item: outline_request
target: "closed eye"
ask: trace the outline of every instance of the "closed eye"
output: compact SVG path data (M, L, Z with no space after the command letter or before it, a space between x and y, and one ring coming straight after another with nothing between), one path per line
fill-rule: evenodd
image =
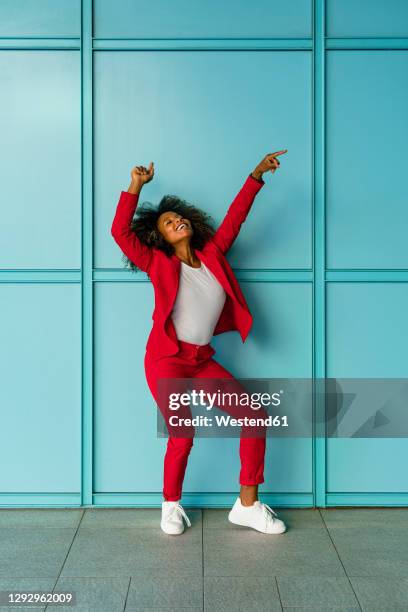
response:
M166 221L166 225L171 222L171 219L169 219Z

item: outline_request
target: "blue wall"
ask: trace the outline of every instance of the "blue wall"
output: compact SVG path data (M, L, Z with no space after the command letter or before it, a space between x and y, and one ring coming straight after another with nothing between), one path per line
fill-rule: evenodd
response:
M157 202L164 193L176 193L204 208L219 222L248 174L267 152L288 148L277 174L264 177L266 182L229 256L254 316L254 325L245 345L236 332L213 338L219 361L239 377L407 377L408 301L407 201L406 164L408 73L408 4L402 1L358 0L293 0L289 3L256 2L140 2L128 0L4 0L0 5L0 26L2 222L0 226L0 359L1 385L0 506L157 505L161 503L162 465L166 440L156 438L156 407L144 377L143 358L153 310L153 290L147 275L127 271L109 231L121 189L128 189L130 167L155 161L156 179L144 189L141 201ZM405 467L408 444L405 438L321 438L268 439L263 499L276 506L407 505L408 485ZM238 489L238 439L196 439L190 459L182 498L187 505L223 505L231 503ZM316 402L314 416L324 415L325 407Z

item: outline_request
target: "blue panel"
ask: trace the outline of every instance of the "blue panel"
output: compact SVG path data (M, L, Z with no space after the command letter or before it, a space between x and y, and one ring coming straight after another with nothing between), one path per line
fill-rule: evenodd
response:
M343 492L354 493L372 492L377 493L383 492L388 493L408 492L408 483L406 471L408 443L406 438L388 439L372 438L344 439L328 439L327 444L327 460L328 464L327 479L327 493L339 493Z
M157 439L156 406L146 382L143 360L153 307L153 288L150 283L100 283L95 286L95 404L94 408L95 430L95 492L132 491L160 492L162 487L163 457L166 439ZM232 332L214 337L212 344L218 353L214 357L238 377L310 377L311 371L311 285L299 283L258 283L240 282L254 317L254 325L247 342L243 343L237 333ZM239 458L237 451L238 440L212 440L200 438L196 440L189 462L184 488L185 492L224 491L237 486ZM264 490L303 492L312 490L312 444L310 439L276 440L268 438Z
M408 376L407 348L408 344L408 283L350 283L344 282L340 283L330 282L327 286L327 353L326 358L327 376L344 377L395 378Z
M3 203L0 230L0 259L2 268L55 269L80 268L81 224L81 108L80 53L71 51L8 51L0 52L0 69L2 81L2 92L0 104L0 129L3 151L0 175Z
M81 29L80 23L81 17L81 0L2 0L0 4L0 36L5 37L79 37Z
M165 37L183 38L212 37L310 37L312 30L312 0L291 0L290 4L274 3L264 0L259 0L255 3L250 3L246 0L236 0L232 3L209 0L202 2L192 2L188 0L175 0L170 3L165 0L157 0L153 3L131 0L123 0L119 3L115 0L94 0L94 36L101 38L121 37L134 38Z
M408 268L408 252L406 245L408 222L408 187L406 179L406 144L408 137L407 102L408 78L408 51L329 51L327 59L327 237L327 263L329 268Z
M407 348L408 344L408 283L334 283L330 282L327 288L327 376L342 378L364 377L371 378L404 378L408 376ZM351 439L341 438L327 440L327 457L328 465L327 480L329 492L407 491L406 468L406 458L408 451L408 441L404 439L375 439L363 438Z
M0 284L1 317L0 322L0 369L2 377L1 390L1 418L2 438L0 448L0 491L5 492L76 493L80 491L81 479L81 289L79 284Z
M326 34L330 37L408 37L408 4L406 0L362 0L326 0Z
M94 366L94 492L149 491L162 491L162 463L166 440L157 438L157 420L156 405L146 382L144 368L145 345L150 328L154 299L153 288L150 282L142 283L99 283L95 285Z
M230 264L242 268L307 268L311 266L312 150L311 143L311 56L309 52L123 52L95 52L94 93L95 230L95 264L99 267L120 267L119 251L110 234L110 227L121 189L128 190L131 166L155 161L155 180L144 188L140 199L157 203L165 193L176 194L207 210L219 222L248 175L267 153L287 147L288 153L282 156L281 167L275 174L264 175L266 184L258 196L237 240L229 253Z

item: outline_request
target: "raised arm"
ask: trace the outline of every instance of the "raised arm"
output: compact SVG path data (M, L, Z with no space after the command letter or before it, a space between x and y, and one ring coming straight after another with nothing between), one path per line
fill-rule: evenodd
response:
M276 158L277 156L287 152L287 149L273 153L267 154L250 175L246 179L240 190L229 207L223 220L212 238L212 240L224 254L231 247L238 235L242 224L245 220L250 210L256 195L265 183L262 178L263 173L269 171L274 173L281 163Z
M125 255L138 267L143 271L148 272L152 259L152 249L141 242L136 234L131 228L131 224L137 205L143 184L152 178L154 173L152 161L148 170L140 171L140 176L144 177L140 179L135 167L132 171L132 181L129 187L128 191L121 191L111 229L111 234ZM145 168L141 166L139 168Z
M256 195L264 184L263 178L256 179L250 174L246 179L240 190L230 205L224 218L212 238L213 241L223 253L226 253L237 237L239 233L242 224L245 220L250 210Z

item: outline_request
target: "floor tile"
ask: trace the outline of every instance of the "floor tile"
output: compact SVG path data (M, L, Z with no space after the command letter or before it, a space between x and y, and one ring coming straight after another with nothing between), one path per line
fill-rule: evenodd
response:
M77 530L73 528L56 528L36 527L32 529L12 527L8 528L2 527L0 531L0 576L33 577L52 577L57 578L70 546Z
M387 578L380 575L375 577L351 577L350 580L356 593L363 611L371 612L375 610L379 612L408 611L408 577L402 578Z
M318 576L308 577L300 576L282 577L277 575L277 583L281 600L283 606L291 607L298 606L319 606L323 607L338 606L348 607L358 606L358 601L355 596L349 581L347 577L322 577Z
M356 528L361 526L368 527L391 527L401 525L399 526L408 527L408 508L321 508L320 511L323 519L329 529L332 527L351 527Z
M210 529L204 530L204 576L260 576L295 575L346 576L330 539L325 530L307 530L302 533L292 530L279 535L266 535L251 529L237 527L237 530L230 530Z
M55 583L55 578L51 577L37 578L0 577L0 591L7 591L17 593L25 593L29 592L36 593L51 593ZM3 612L6 610L33 610L40 611L45 610L46 603L41 603L35 604L34 602L23 606L18 606L17 603L9 606L2 605L10 600L5 592L0 601L0 611Z
M177 577L177 576L170 578L164 575L156 575L154 576L132 576L126 606L126 611L139 609L140 607L177 608L202 608L203 598L203 581L202 576Z
M130 578L112 578L108 577L100 578L66 577L60 577L54 590L57 592L72 592L75 596L76 605L55 605L49 604L46 610L52 610L63 609L68 611L77 612L80 608L104 612L123 612L129 585Z
M204 580L204 600L205 604L204 608L205 612L258 612L262 610L273 612L281 612L282 608L279 600L279 596L275 579L271 577L206 577Z
M347 529L343 527L331 527L329 532L338 553L348 576L385 576L389 577L408 576L408 531L397 527L379 528L354 527Z
M10 606L12 607L6 606L1 606L0 608L1 612L16 612L16 611L20 612L24 612L24 610L30 610L38 612L42 611L47 609L44 607L33 607L25 606L21 607L17 606Z
M180 607L170 607L172 608L164 607L166 608L160 607L146 607L130 608L126 607L125 610L127 612L130 610L140 612L202 612L203 608L202 607L194 608L189 607L180 609Z
M34 528L38 527L57 528L72 528L77 527L80 522L81 518L84 513L84 509L50 508L17 508L15 509L0 509L0 528L5 527L15 527Z
M98 528L83 528L78 530L76 537L62 571L62 576L128 576L144 573L149 574L153 572L166 574L170 576L193 576L202 575L202 531L200 527L194 529L190 527L182 535L172 536L164 534L160 529L118 528L109 530Z
M301 607L295 606L297 607L283 607L283 612L361 612L361 608L357 607L348 608L343 608L343 606L328 607L326 606L311 606Z

